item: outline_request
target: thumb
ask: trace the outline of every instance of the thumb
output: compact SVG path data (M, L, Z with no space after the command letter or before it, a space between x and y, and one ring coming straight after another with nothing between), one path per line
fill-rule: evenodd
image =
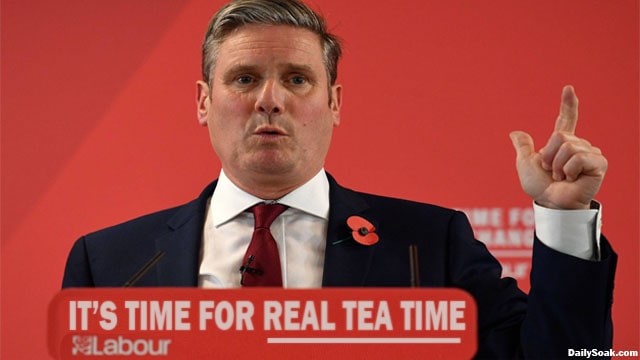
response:
M534 151L534 143L532 137L528 134L524 132L520 131L514 131L509 134L516 152L518 158L525 158L531 155Z

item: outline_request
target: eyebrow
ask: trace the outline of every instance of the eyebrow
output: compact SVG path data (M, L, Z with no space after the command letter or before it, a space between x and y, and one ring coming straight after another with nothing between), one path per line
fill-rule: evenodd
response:
M309 66L308 65L300 64L287 63L283 65L285 66L284 67L290 71L296 72L307 73L313 73L313 69Z
M225 70L225 74L235 74L247 72L247 73L258 72L261 67L257 65L253 65L239 64L233 66L226 71ZM299 72L307 74L313 73L313 70L311 66L303 64L283 63L277 67L283 68L290 72Z
M233 66L225 71L224 74L234 74L247 72L252 73L250 72L255 72L258 70L258 66L250 65L233 65Z

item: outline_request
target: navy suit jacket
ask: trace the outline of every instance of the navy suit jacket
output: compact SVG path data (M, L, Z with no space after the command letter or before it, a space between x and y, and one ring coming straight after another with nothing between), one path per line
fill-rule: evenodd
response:
M330 207L323 279L323 287L405 287L410 285L409 246L414 243L418 246L421 285L425 287L457 287L467 291L476 299L478 310L478 358L551 358L566 357L568 349L610 349L612 341L611 308L616 256L604 237L601 246L602 261L587 261L559 253L534 240L531 288L528 296L519 290L514 279L501 278L501 267L482 243L476 240L465 215L461 212L432 205L356 192L340 186L328 175L330 184ZM213 181L197 199L184 205L152 214L84 236L75 243L68 258L62 287L120 287L159 251L165 251L165 256L136 286L176 287L197 285L203 224L208 200L216 185ZM375 245L365 246L353 241L334 242L351 237L346 218L358 215L372 222L380 239Z

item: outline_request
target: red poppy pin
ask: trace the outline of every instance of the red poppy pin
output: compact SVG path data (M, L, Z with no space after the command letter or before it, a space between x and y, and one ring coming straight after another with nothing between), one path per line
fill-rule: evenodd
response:
M373 245L379 241L379 236L375 233L376 227L367 220L359 216L352 216L347 219L348 225L352 231L352 235L356 242L365 245Z

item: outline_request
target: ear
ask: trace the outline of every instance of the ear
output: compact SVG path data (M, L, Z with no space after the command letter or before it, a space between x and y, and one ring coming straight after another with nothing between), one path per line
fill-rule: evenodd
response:
M196 82L197 90L196 95L197 113L198 121L201 126L207 126L207 122L208 116L210 109L210 102L211 104L210 95L210 89L208 85L203 81L200 80Z
M333 116L333 122L334 126L338 126L340 123L340 112L342 101L342 85L336 84L331 87L330 99L329 106L332 112Z

